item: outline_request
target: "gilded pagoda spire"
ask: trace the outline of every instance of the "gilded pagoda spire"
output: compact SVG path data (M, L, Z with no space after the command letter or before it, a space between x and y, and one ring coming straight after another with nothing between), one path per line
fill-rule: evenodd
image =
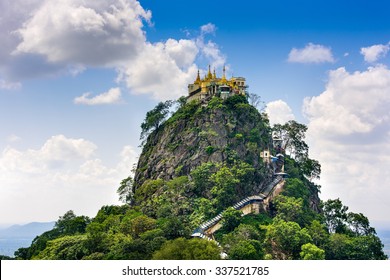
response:
M226 72L225 65L223 67L223 75L221 81L222 84L226 84L227 82L226 76Z
M211 80L213 77L212 73L211 72L211 67L209 64L208 69L207 80Z
M201 81L200 75L200 71L198 70L196 79L194 83L195 84L196 84L200 85Z

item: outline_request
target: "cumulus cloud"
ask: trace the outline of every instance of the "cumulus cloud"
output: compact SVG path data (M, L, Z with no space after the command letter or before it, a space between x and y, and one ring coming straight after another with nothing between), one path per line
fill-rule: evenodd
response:
M1 213L10 213L7 217L3 217L2 222L7 223L21 223L35 221L38 216L44 221L52 220L71 209L77 213L92 216L103 205L119 203L115 191L122 179L130 175L131 168L137 159L137 153L135 149L127 145L117 154L117 163L113 165L105 164L103 160L97 157L98 148L96 144L84 139L67 138L63 135L57 135L50 138L38 149L19 150L8 147L0 154L0 209Z
M318 63L332 62L336 61L334 60L332 52L330 48L325 46L311 43L310 43L305 46L305 47L301 49L293 48L290 52L288 58L288 62L297 63Z
M4 63L9 61L9 54L13 51L19 40L17 36L15 36L14 31L21 27L21 24L27 20L31 12L33 11L42 4L43 0L2 0L0 3L0 22L1 26L0 31L0 37L2 38L2 42L0 45L0 61Z
M81 139L75 139L67 138L63 135L56 135L47 140L43 146L39 150L30 149L24 152L22 152L12 148L7 148L3 151L0 163L0 170L5 171L12 171L17 170L26 173L34 173L65 166L66 164L76 160L81 160L89 158L95 151L97 147L91 142Z
M319 96L305 99L304 104L304 111L310 120L314 128L318 129L318 133L330 133L340 135L349 135L353 133L370 133L378 126L387 122L390 116L388 109L390 99L389 90L390 86L389 71L385 66L370 67L367 71L360 72L358 71L352 74L348 73L344 67L330 72L326 91Z
M322 165L323 172L321 181L324 186L322 193L325 198L335 198L339 197L356 212L362 212L369 216L374 216L385 221L390 210L388 203L390 196L387 188L390 184L390 172L387 168L390 164L390 114L388 109L390 105L390 70L382 65L366 69L368 70L350 73L344 68L337 69L329 73L329 79L324 92L317 96L305 99L303 109L309 121L307 137L311 150L312 157L318 159Z
M163 48L169 56L169 57L173 59L177 66L181 69L191 66L194 62L197 54L198 54L198 49L195 43L191 40L180 40L168 39L165 44ZM157 43L156 46L160 46Z
M184 69L180 68L177 62L187 64L191 57L193 57L196 49L187 47L188 52L180 53L180 56L171 49L171 44L175 44L177 48L186 48L181 45L188 45L193 44L189 41L181 40L173 43L171 39L168 47L166 43L146 44L143 50L135 60L120 69L119 81L123 81L133 94L151 94L154 98L159 100L174 99L186 93L186 85L196 77L196 72L197 68L194 63Z
M270 122L271 125L278 124L283 124L289 121L290 120L294 120L295 118L293 113L291 109L287 103L281 100L278 100L267 103L265 111L267 114L269 118Z
M17 9L11 9L6 21L12 23L4 34L7 47L0 46L0 56L6 58L0 68L0 86L9 89L13 85L12 81L57 73L68 73L74 76L80 74L89 67L107 67L118 72L117 81L123 82L132 94L147 94L161 100L178 97L186 93L187 84L194 80L198 66L196 65L199 58L204 60L213 67L218 68L225 64L226 59L215 42L206 39L208 35L215 35L216 27L212 22L200 27L199 35L189 39L174 39L170 38L164 41L155 43L148 41L144 29L144 23L151 23L151 12L143 8L137 0L60 0L55 2L47 0L31 1L35 3L29 6L29 13L25 12L12 20L12 15L18 14ZM87 102L91 101L90 95L86 94L80 97L80 102Z
M60 0L56 1L45 1L29 20L15 33L20 36L21 40L13 54L30 53L44 56L48 61L53 63L82 64L95 66L108 65L137 54L145 39L142 29L143 24L142 20L150 20L151 12L143 10L138 1L130 0L126 1L116 0L96 0L92 1L74 0Z
M0 2L0 16L1 26L0 33L2 40L0 47L0 78L8 82L15 82L27 79L63 73L68 70L72 75L78 74L84 68L90 66L107 66L114 67L116 62L126 58L136 56L145 41L145 35L142 29L144 21L148 22L151 17L151 12L143 9L137 0L60 0L55 2L47 0L5 0Z
M118 81L124 82L133 94L151 94L155 99L159 100L174 99L186 94L188 83L193 82L196 76L198 68L196 61L198 56L204 58L212 67L217 68L225 64L226 58L221 52L218 45L210 40L206 42L206 35L215 31L215 26L210 23L201 27L201 32L198 37L191 39L180 39L182 40L168 39L167 41L155 43L146 42L138 57L120 67Z
M85 93L80 96L75 98L74 101L75 104L93 105L112 104L116 104L121 102L121 92L120 88L113 88L108 91L96 96L92 97L90 97L91 93Z
M365 47L361 48L360 53L364 56L364 60L367 62L372 63L376 62L377 60L385 56L389 50L390 49L390 45L388 44L386 45L380 44L376 45L373 45L369 47Z

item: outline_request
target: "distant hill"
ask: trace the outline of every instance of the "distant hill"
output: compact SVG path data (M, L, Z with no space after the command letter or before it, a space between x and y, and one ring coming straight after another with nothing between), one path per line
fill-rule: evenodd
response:
M30 246L32 241L35 237L40 235L45 232L51 230L54 226L55 222L43 222L45 223L37 222L27 223L29 224L19 225L13 225L9 227L0 230L0 255L8 256L13 257L15 251L22 247L26 247Z
M27 239L31 238L32 239L46 231L51 230L54 226L55 222L43 222L45 223L37 222L27 223L29 224L19 225L13 225L9 227L4 229L0 229L0 238L3 239Z

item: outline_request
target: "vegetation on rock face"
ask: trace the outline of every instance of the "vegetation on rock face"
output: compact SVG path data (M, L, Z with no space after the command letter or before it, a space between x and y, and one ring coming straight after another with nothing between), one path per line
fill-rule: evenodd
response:
M167 116L169 112L169 108L171 107L173 102L171 101L167 101L165 102L159 102L157 106L152 110L148 112L144 121L141 125L141 129L142 129L140 138L141 140L145 138L149 135L149 133L159 128L159 126L163 123Z
M255 170L256 176L252 177L257 180L249 183L255 188L266 181L266 169L260 157L260 152L270 145L270 128L266 116L258 112L253 106L249 105L245 97L236 95L224 100L214 96L207 104L194 101L187 104L182 104L174 114L157 128L150 133L143 147L134 178L134 190L141 188L145 181L150 180L162 179L167 181L181 175L188 176L195 169L204 163L224 164L231 165L238 161L251 165Z
M348 212L348 208L338 199L321 202L318 197L320 187L312 181L320 176L321 167L318 162L308 157L308 147L304 140L306 126L293 121L271 128L266 115L257 111L243 96L234 96L225 100L215 97L205 103L191 102L187 104L185 98L178 99L178 109L167 119L172 102L162 102L149 112L141 126L142 130L143 148L134 177L124 179L117 190L120 200L127 204L120 206L103 206L94 218L79 216L69 211L59 218L53 230L36 237L29 248L21 248L14 254L17 259L219 259L224 252L228 259L385 259L382 244L364 214ZM285 151L284 168L289 175L280 194L276 195L260 213L242 216L242 212L231 208L234 203L245 197L259 193L272 179L273 171L271 166L264 163L259 153L268 148L272 154ZM213 234L219 244L202 239L190 238L191 232L201 224L222 211L222 227ZM280 139L281 146L274 148L271 135ZM254 96L251 101L259 104L259 100Z

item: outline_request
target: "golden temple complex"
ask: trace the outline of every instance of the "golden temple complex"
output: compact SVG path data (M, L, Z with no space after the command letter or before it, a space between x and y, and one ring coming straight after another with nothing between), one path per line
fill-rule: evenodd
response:
M221 78L217 78L215 68L212 74L209 66L208 72L202 80L200 77L199 69L196 79L193 84L188 84L188 93L187 102L194 100L200 100L198 101L206 100L214 96L217 96L223 99L225 99L235 94L244 95L246 94L247 85L245 83L245 78L241 77L233 77L229 79L226 79L226 71L224 66L223 69L223 74Z

